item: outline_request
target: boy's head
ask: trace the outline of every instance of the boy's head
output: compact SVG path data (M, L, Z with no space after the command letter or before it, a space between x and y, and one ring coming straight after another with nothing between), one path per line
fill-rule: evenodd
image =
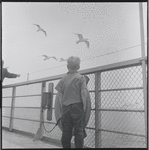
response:
M72 56L68 58L67 61L67 66L68 70L79 70L80 68L80 59L81 58Z
M88 84L89 80L90 80L88 76L84 75L86 76L84 76L86 80L86 86Z

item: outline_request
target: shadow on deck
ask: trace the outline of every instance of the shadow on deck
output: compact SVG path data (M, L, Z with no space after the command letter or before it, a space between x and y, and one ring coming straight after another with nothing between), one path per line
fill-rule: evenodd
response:
M32 137L21 134L15 132L11 132L8 130L3 129L2 132L2 149L15 148L39 148L37 149L44 148L63 148L58 145L55 145L52 143L41 141L37 141L33 142L33 138Z

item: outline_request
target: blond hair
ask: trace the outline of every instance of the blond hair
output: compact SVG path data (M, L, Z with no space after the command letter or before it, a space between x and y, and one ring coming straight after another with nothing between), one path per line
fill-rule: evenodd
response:
M80 67L80 58L78 57L72 56L68 58L67 61L67 66L69 70L78 70Z

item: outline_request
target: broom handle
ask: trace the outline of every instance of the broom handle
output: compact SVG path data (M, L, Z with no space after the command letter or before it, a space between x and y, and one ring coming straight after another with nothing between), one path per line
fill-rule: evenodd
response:
M58 124L61 119L60 117L55 125L50 131L46 130L45 125L44 127L44 123L43 122L43 126L46 132L52 132L54 129Z

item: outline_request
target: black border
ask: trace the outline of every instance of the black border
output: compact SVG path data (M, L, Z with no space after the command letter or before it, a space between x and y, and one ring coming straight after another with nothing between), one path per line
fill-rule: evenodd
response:
M9 1L5 0L7 1L2 0L0 4L1 4L0 7L1 11L0 9L0 20L1 18L0 27L1 27L0 34L0 38L1 38L0 40L1 44L0 49L1 47L0 52L1 59L0 62L2 62L2 3L5 2L36 2L34 1ZM123 1L115 0L112 1L108 0L92 1L94 0L90 1L86 1L87 2L94 2L98 3L102 2L100 3L107 2L132 2L130 3L135 2L147 2L147 11L148 9L148 5L149 5L147 0L130 0L132 1L128 0ZM2 99L1 99L0 104L0 114L1 112L0 119L0 125L1 123L0 129L1 133L0 138L0 143L1 147L0 147L2 150ZM65 1L67 0L63 1L58 1L54 0L48 1L42 0L44 1L35 1L38 2L68 2L72 3L74 2L85 3L85 1ZM148 68L149 70L148 63L148 55L149 53L147 49L147 99L148 100L149 89L148 88L149 81L148 80ZM149 14L149 10L147 13L147 31L148 31L147 35L148 39L147 37L147 47L148 49L149 36L148 36L149 30L148 26ZM149 131L147 128L148 133L147 140L147 148L135 148L136 149L134 150L139 149L148 149L149 147L149 138L148 140L149 135ZM0 90L1 95L1 98L2 98L2 81L0 77L1 91ZM149 119L148 112L149 112L147 108L147 127L149 125L148 122L148 117ZM149 102L147 101L147 107L148 109L149 107ZM1 77L2 75L2 68L1 70ZM2 63L0 63L1 65L1 69L2 67ZM130 148L131 150L134 149L134 148ZM109 148L112 149L116 149L114 148ZM104 148L99 148L102 149ZM106 149L108 149L107 147ZM129 149L128 147L127 149Z

